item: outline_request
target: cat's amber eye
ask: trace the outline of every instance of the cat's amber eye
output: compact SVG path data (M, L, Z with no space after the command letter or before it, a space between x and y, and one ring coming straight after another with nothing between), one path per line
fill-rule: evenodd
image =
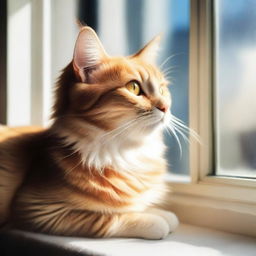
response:
M126 84L126 88L132 93L136 95L136 96L141 94L141 89L139 83L135 81L130 81L130 82Z
M164 93L164 91L162 87L161 88L160 86L159 91L162 96Z

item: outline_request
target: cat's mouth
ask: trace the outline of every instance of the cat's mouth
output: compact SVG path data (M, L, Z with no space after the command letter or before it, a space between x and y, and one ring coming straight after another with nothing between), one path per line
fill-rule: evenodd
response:
M160 123L164 123L168 121L170 118L169 113L167 112L158 111L159 121Z

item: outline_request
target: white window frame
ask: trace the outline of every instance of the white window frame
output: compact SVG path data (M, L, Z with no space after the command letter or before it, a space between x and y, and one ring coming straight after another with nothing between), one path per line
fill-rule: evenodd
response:
M7 15L8 19L7 62L7 94L8 98L7 113L7 125L14 126L37 124L47 124L48 117L51 95L51 49L51 23L50 19L51 7L51 0L26 0L21 2L13 0L8 0L8 7Z
M178 214L181 221L237 233L256 236L256 179L214 176L214 146L213 142L214 138L214 124L213 120L214 94L213 88L214 82L214 47L212 33L214 28L213 23L213 0L191 0L190 36L189 81L189 117L190 127L198 133L202 141L201 145L192 138L190 146L190 173L191 181L185 184L181 182L169 182L172 192L169 198L169 208Z
M8 33L7 44L7 116L6 125L13 126L40 125L48 126L51 122L49 120L51 111L53 88L60 71L69 62L72 57L74 44L74 40L79 29L76 23L75 8L78 0L69 1L71 0L26 0L22 1L8 0L7 17L7 29ZM61 33L62 30L65 29L65 34Z

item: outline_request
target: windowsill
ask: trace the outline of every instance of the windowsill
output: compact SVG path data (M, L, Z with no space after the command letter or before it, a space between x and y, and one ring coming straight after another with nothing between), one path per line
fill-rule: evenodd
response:
M6 239L4 243L0 244L0 249L4 244L7 246L17 244L10 240L12 236L24 240L24 236L28 240L33 238L34 243L39 242L53 245L59 248L61 247L65 249L63 254L57 254L60 255L110 255L116 256L145 255L158 255L165 256L169 255L176 256L185 255L196 256L200 255L223 256L229 255L236 256L244 255L251 256L255 255L256 247L256 239L254 238L203 228L185 224L181 224L175 233L169 235L166 239L154 241L138 239L121 239L117 238L113 239L98 239L76 238L50 236L18 231L13 231L9 232L9 236L5 234L0 236L0 240ZM40 255L40 247L34 246L37 250L34 255ZM30 243L25 242L27 245L26 250ZM12 254L3 254L7 256ZM75 254L71 253L72 250ZM6 253L8 250L4 250ZM22 254L20 250L18 251ZM32 253L28 255L33 255Z

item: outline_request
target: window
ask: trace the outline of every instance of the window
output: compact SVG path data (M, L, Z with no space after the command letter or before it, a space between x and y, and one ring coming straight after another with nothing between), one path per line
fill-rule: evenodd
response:
M202 144L192 140L190 146L190 166L191 182L186 184L181 182L169 182L173 191L169 199L171 203L170 208L176 212L182 221L249 235L256 235L256 181L253 177L252 171L249 167L253 158L252 151L255 155L256 150L251 148L249 143L242 141L247 145L239 146L242 154L250 152L236 167L223 168L223 160L228 160L222 153L224 149L223 144L224 131L222 127L227 120L224 116L225 110L219 104L226 104L231 97L231 93L235 94L235 87L225 95L225 89L230 86L225 79L232 79L236 76L243 80L249 73L253 76L251 69L256 64L251 53L247 53L244 60L231 60L230 54L235 52L237 57L239 51L243 51L250 38L251 44L255 37L255 31L250 25L255 28L253 14L255 5L254 1L233 1L231 5L224 0L215 1L191 0L190 43L189 84L189 115L190 125L200 136ZM223 24L223 15L228 10L233 14L233 20L242 20L247 23L240 35L245 41L235 44L232 49L223 41L225 37L235 37L236 32L229 27L231 23ZM240 90L246 90L246 80L235 83ZM252 131L241 140L253 140ZM246 103L242 103L241 96L237 102L247 109ZM238 143L237 134L233 134L233 143ZM229 29L229 34L221 32L224 28ZM243 166L243 175L236 170ZM229 121L229 130L235 131ZM250 115L256 108L251 107ZM232 71L222 73L232 67ZM227 13L224 18L229 19ZM239 65L244 65L240 70ZM250 124L244 122L245 126ZM244 148L240 147L250 147L250 149ZM230 154L230 152L225 152L224 154ZM244 70L248 74L243 74ZM246 9L250 14L246 13Z
M229 1L225 0L215 1L215 22L216 26L215 35L215 62L216 78L215 88L216 135L217 144L216 151L216 174L229 176L252 177L256 178L256 118L256 103L255 99L256 91L256 75L255 71L256 63L256 8L255 1L249 0L235 0L231 9Z

